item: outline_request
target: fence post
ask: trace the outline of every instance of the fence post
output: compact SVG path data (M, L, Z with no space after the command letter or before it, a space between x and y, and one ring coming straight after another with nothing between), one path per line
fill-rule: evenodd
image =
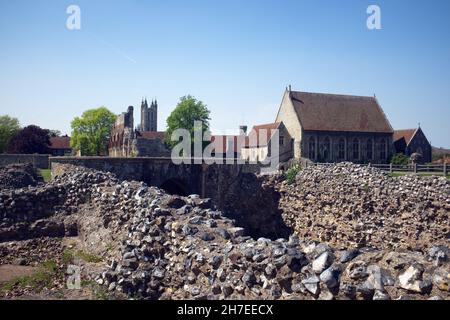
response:
M415 162L413 166L414 172L415 173L417 173L417 165Z
M393 171L393 165L394 164L390 163L389 168L389 172L392 173Z
M447 174L447 166L446 162L444 162L443 167L443 172L445 178Z

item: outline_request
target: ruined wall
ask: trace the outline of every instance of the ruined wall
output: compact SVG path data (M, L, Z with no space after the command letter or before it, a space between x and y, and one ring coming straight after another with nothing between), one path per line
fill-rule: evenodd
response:
M278 204L279 197L272 187L263 187L264 180L256 175L260 170L260 166L255 164L174 164L170 158L113 158L91 157L65 157L63 158L51 158L52 176L59 176L69 169L65 164L70 164L115 173L120 180L132 180L143 181L149 185L159 187L182 195L197 194L204 198L210 198L215 206L237 221L238 225L243 225L249 234L274 238L287 236L290 232L281 219L281 215L278 210Z
M170 157L171 153L170 149L165 145L163 140L157 139L152 139L138 138L133 140L131 148L133 148L131 152L133 156L141 156L150 155L153 157Z
M28 163L33 164L36 168L45 169L49 169L49 159L50 155L46 154L0 154L0 166L3 166L11 164Z

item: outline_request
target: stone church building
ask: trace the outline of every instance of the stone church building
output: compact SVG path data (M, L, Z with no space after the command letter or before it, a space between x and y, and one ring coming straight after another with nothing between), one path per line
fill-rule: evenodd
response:
M118 116L111 132L111 136L109 144L109 155L112 157L166 157L170 156L170 149L164 144L165 136L165 132L157 131L157 114L158 106L156 101L153 101L149 107L146 99L141 101L141 120L140 124L135 130L134 123L133 106L128 107L127 111Z
M335 162L350 161L356 163L388 163L393 151L393 129L377 100L376 97L371 97L315 93L292 91L289 86L284 93L275 122L283 123L289 135L293 139L292 146L293 158L307 158L314 162Z
M432 147L425 135L420 127L413 129L409 129L395 130L394 135L394 144L396 153L402 153L409 157L414 153L419 153L422 157L422 163L428 163L432 161Z

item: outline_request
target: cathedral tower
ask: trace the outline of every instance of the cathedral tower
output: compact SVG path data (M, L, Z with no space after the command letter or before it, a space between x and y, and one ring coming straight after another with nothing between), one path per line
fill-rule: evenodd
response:
M143 100L142 99L141 108L141 126L140 130L143 131L157 131L157 111L158 107L157 105L157 101L152 101L150 107L148 105L147 99Z

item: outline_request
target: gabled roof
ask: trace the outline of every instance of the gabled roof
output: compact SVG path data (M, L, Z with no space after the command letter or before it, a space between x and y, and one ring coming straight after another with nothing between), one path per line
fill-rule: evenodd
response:
M137 137L150 140L160 139L158 140L164 140L165 138L165 132L161 131L142 131L138 132L139 136Z
M245 143L245 147L255 147L266 146L271 139L276 130L281 126L281 122L274 122L276 123L263 124L254 126L246 138Z
M392 133L393 129L375 97L358 96L316 93L290 91L289 96L302 126L303 130L326 131L362 132L379 133Z
M238 139L242 136L236 135L215 135L211 136L211 143L214 144L214 152L219 154L226 154L228 150L228 146L232 145L231 144L231 140L233 143L233 148L234 150L230 152L235 152L239 153L242 145L244 144L244 137L243 135L241 139ZM241 145L238 144L240 143Z
M71 149L70 142L70 137L66 136L61 136L63 137L51 137L50 140L50 149Z
M394 131L393 140L395 142L403 138L404 138L407 145L408 145L416 133L418 129L416 128L414 129L406 129L396 130Z

